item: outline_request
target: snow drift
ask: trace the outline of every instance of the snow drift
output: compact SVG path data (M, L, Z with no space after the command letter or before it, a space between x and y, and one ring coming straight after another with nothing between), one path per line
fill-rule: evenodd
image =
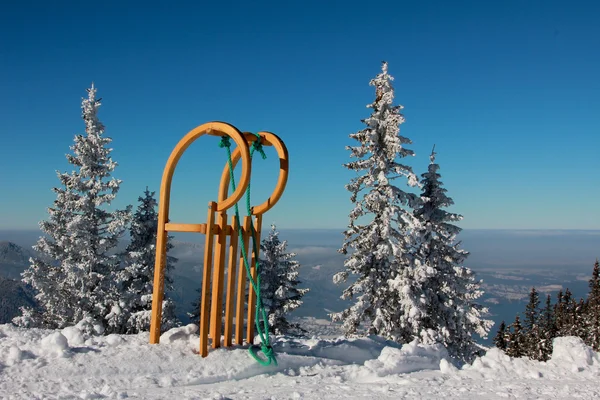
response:
M0 324L0 398L21 399L113 399L132 398L155 399L294 399L407 398L429 399L450 398L473 399L515 398L550 399L599 398L600 355L574 337L556 338L551 361L543 362L510 358L498 349L490 349L486 355L459 369L448 361L445 349L415 342L402 346L374 337L369 338L328 340L279 337L273 341L279 365L264 367L251 360L245 348L213 350L205 360L197 356L198 345L197 326L191 325L173 329L163 334L160 345L148 345L148 333L87 337L76 326L59 330L25 329Z

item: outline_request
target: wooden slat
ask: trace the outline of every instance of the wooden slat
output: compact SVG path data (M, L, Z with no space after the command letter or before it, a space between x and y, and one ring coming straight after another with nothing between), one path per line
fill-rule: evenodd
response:
M166 231L182 232L193 232L205 234L206 232L206 224L199 224L177 223L168 223L164 226Z
M254 330L256 306L256 294L251 284L249 286L248 305L247 328L247 342L252 344L254 337ZM260 250L260 241L262 218L262 214L256 215L255 224L256 254L251 243L251 247L248 251L252 254L251 259L251 275L254 281L257 282L257 276L256 263L258 259Z
M233 321L235 297L236 265L238 249L238 227L236 217L232 216L232 226L229 249L229 257L227 281L226 295L225 316L224 341L224 346L228 347L232 345Z
M225 233L226 229L221 228L227 226L227 215L225 211L218 212L217 223L219 226L215 251L215 259L213 273L212 304L211 302L211 320L210 329L212 340L212 348L218 348L221 344L221 336L222 320L224 273L226 242L227 237Z
M197 233L206 234L206 224L198 224L176 223L165 223L165 231L180 232L190 232ZM217 225L213 225L213 229L212 230L214 235L218 235L221 231L221 227ZM225 234L227 235L231 234L232 228L230 225L225 225Z
M243 346L244 307L246 296L246 276L247 274L244 263L243 255L240 254L237 292L236 303L236 325L235 329L236 335L236 343ZM250 229L251 217L245 216L243 224L243 244L248 252L248 247L250 235Z
M209 318L209 307L212 260L214 236L212 235L206 235L204 259L201 307L200 314L200 347L199 352L202 357L206 357L208 354L208 340ZM211 230L214 225L217 203L210 201L207 219L207 227Z
M150 339L150 344L155 344L159 343L160 338L162 311L162 303L164 296L164 285L166 258L167 236L165 230L158 228L157 235L157 240L155 260L154 281L151 318Z

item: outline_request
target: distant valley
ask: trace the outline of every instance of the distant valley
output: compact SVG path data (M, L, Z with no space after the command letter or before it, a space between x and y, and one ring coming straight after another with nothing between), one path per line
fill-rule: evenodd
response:
M478 279L483 279L484 296L481 301L489 307L496 326L492 331L492 337L501 320L512 321L517 312L523 312L529 290L534 286L541 292L551 294L554 301L557 291L568 287L578 299L586 294L600 234L592 232L568 232L550 233L544 231L525 234L500 231L485 231L474 234L465 230L463 239L464 247L472 253L465 264L477 272ZM321 333L335 334L338 330L329 321L328 313L341 310L350 303L339 298L345 286L335 286L332 281L332 275L342 269L344 257L336 251L341 244L342 236L338 230L281 230L280 239L288 241L288 252L295 252L302 266L300 272L301 286L312 289L304 298L304 304L292 316L302 319L304 325ZM171 254L179 259L174 271L175 289L170 295L177 301L178 314L184 323L188 322L186 312L191 311L191 303L195 300L202 276L203 244L200 236L184 234L175 236L174 247ZM0 286L0 301L7 304L27 302L26 292L17 281L6 283L7 279L18 280L21 272L28 266L28 258L34 254L31 246L40 234L20 232L15 242L8 241L9 234L0 230L0 276L4 286ZM569 250L569 246L578 250L577 255ZM541 264L533 263L538 254ZM4 319L0 319L0 323L7 322L5 311Z

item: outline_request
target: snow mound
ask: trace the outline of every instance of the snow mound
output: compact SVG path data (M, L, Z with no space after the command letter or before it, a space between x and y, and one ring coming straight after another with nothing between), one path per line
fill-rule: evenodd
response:
M560 379L566 376L572 376L574 372L582 378L600 375L600 354L588 346L578 337L560 337L553 340L553 352L550 360L546 362L540 362L526 358L513 358L496 348L489 349L484 356L476 358L473 363L464 366L460 372L446 366L442 368L442 373L458 375L465 377L482 377L487 379L520 378L542 379L540 378Z
M403 374L423 370L435 370L440 369L440 362L448 357L446 349L439 345L434 346L421 344L416 338L414 341L401 347L400 349L392 347L384 347L377 360L369 360L365 361L365 367L373 371L376 375L381 377L391 375Z
M41 339L41 348L48 353L53 354L57 356L65 356L69 349L68 339L60 332L55 332Z
M352 339L340 338L332 340L327 340L315 338L304 340L297 340L284 337L277 337L273 342L273 346L276 352L299 356L308 356L337 361L341 364L364 364L365 361L378 357L381 352L384 348L389 346L399 348L400 345L374 336L366 338L360 338Z
M163 333L160 337L160 342L165 344L169 343L173 343L176 341L184 341L189 342L192 335L194 335L199 329L197 325L193 324L188 324L188 325L171 329Z
M85 343L85 339L83 334L81 330L75 326L69 326L61 330L62 335L67 339L68 345L72 347L79 346L83 346Z
M24 359L23 352L20 348L14 345L12 345L8 350L7 354L4 358L6 364L10 366L16 364Z
M105 340L108 345L113 346L118 346L126 342L122 335L113 334L109 334L111 335L106 336Z
M585 370L600 371L600 354L588 346L578 337L560 337L553 340L553 351L551 359L554 363L562 363L567 365L571 365L574 372L579 372Z

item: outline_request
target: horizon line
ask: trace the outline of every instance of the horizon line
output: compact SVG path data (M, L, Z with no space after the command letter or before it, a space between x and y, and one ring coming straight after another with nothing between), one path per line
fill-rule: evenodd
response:
M494 231L589 231L600 231L600 228L461 228L462 231L473 231L477 230ZM279 230L304 230L319 231L317 230L326 231L343 231L347 228L310 228L303 227L299 228L276 228ZM41 231L41 229L27 228L0 228L0 232L36 232ZM174 233L189 233L187 232L171 232Z

